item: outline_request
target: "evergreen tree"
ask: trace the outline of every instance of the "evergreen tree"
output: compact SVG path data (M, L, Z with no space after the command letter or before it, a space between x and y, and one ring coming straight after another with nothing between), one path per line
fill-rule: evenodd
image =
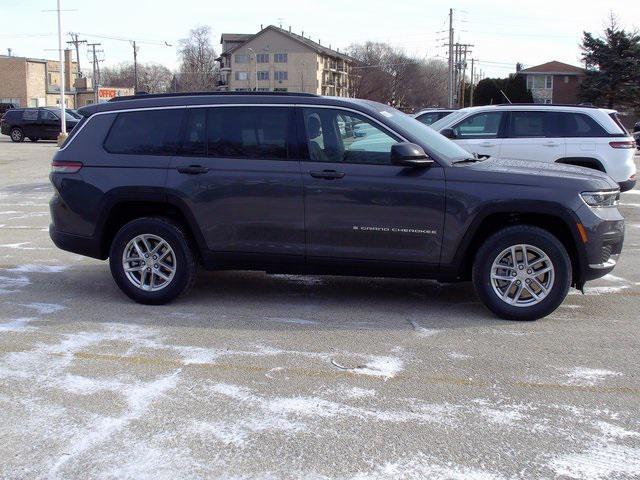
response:
M583 101L610 108L640 108L640 35L636 32L628 32L619 27L613 16L610 25L606 28L604 38L596 38L590 33L584 32L582 47L582 57L588 68L586 77L581 85L580 96Z

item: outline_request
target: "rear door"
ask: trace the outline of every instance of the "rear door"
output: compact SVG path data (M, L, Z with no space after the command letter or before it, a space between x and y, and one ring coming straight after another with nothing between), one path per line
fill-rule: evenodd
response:
M378 265L383 262L411 262L405 265L437 266L440 254L445 201L445 183L443 169L436 164L427 168L408 168L390 164L390 147L403 139L372 119L350 110L335 108L302 107L300 121L308 154L302 165L304 188L308 262L324 265L333 262L343 266L345 260L355 260Z
M36 137L39 130L40 123L38 109L27 109L23 110L21 120L19 121L19 125L22 129L26 137Z
M257 261L303 262L305 249L303 192L299 160L296 156L293 106L247 106L239 105L189 108L180 152L172 161L168 176L168 185L185 203L203 235L207 248L221 259Z
M483 112L472 115L459 122L452 127L455 137L454 141L464 149L473 154L483 157L500 157L502 141L501 134L504 122L504 113L500 111L492 111L490 112Z
M39 119L35 135L36 137L41 138L55 139L61 130L61 122L59 117L48 109L39 109Z
M507 126L500 156L507 159L516 159L532 161L553 162L565 156L566 148L566 142L562 135L559 125L559 114L551 111L530 111L509 111Z

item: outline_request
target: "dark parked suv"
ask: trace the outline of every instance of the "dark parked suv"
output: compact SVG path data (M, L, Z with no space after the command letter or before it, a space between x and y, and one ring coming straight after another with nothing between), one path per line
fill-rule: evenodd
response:
M582 288L586 282L612 271L623 246L624 221L617 208L619 186L603 172L566 165L477 159L435 131L393 108L370 101L297 94L193 94L136 96L81 108L82 120L52 161L51 237L59 248L109 261L113 277L124 293L140 303L161 304L172 300L192 284L198 264L208 269L243 269L273 272L433 278L447 282L472 280L483 304L505 319L532 320L549 314L562 302L571 286Z
M38 108L24 108L10 109L4 114L0 120L0 133L10 136L11 140L15 142L21 142L28 137L31 141L35 142L41 139L56 140L61 130L61 109L56 107L40 107ZM75 115L66 111L66 125L67 131L71 131L80 120Z

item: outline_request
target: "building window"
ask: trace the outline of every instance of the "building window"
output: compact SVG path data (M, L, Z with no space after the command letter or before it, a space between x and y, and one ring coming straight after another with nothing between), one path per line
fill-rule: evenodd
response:
M256 91L265 92L269 92L270 90L270 88L266 87L261 87L256 89L258 90Z
M550 75L547 75L546 78L546 88L552 88L552 78L554 78Z
M527 87L529 90L536 89L542 89L546 88L548 89L552 88L552 75L527 75Z
M238 71L236 71L235 74L235 80L241 80L245 81L248 80L248 72Z
M249 59L249 56L245 54L237 54L234 56L235 62L235 63L239 64L244 63L248 63Z
M274 72L274 79L278 81L284 81L288 80L288 72L286 71L278 71Z
M564 83L569 83L569 76L564 76Z
M287 92L288 90L288 88L274 88L273 91L276 92Z
M260 80L269 80L269 71L258 71L257 74L257 79Z
M278 53L274 54L274 62L277 63L287 63L288 61L288 54L286 53Z
M269 54L258 54L257 53L256 58L257 63L269 63Z

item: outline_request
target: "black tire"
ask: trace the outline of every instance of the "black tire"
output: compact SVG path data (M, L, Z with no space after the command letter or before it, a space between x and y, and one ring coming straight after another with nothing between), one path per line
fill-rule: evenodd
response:
M13 127L10 131L10 137L13 142L23 142L25 137L23 132L21 128L17 127Z
M473 268L473 283L477 294L486 307L501 318L509 320L529 321L538 319L550 314L564 301L572 281L572 266L570 257L563 244L551 233L541 228L524 225L516 225L501 230L489 237L480 248L476 254ZM526 306L517 306L511 305L499 297L493 286L491 278L491 270L495 259L506 249L514 245L530 245L540 250L547 255L551 262L554 274L553 283L545 297L537 303ZM516 286L510 295L515 298ZM524 295L533 299L527 290Z
M28 137L30 141L34 143L38 141L40 139L36 137Z
M184 227L166 218L160 217L144 217L125 224L116 234L111 245L109 258L111 273L118 287L129 297L139 303L153 305L166 304L188 290L194 282L196 277L197 266L195 250L188 233ZM129 242L137 236L146 234L159 237L170 245L175 254L175 274L169 283L161 289L156 291L147 291L133 284L127 276L123 264L123 253Z

